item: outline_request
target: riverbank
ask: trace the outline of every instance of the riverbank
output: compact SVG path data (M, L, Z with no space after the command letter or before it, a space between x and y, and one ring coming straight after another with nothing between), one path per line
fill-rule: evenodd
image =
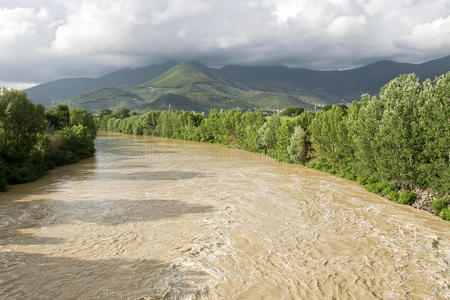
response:
M434 79L422 82L413 74L402 75L388 83L381 89L378 97L362 96L361 102L354 101L349 105L330 105L317 112L299 111L299 115L294 117L281 117L277 114L267 118L259 111L243 111L236 109L227 111L212 109L208 115L182 111L152 111L139 115L123 108L115 112L103 110L98 113L98 126L100 130L156 136L236 146L245 150L265 153L281 161L302 164L352 180L364 185L369 191L384 195L399 203L413 205L420 198L415 206L428 209L429 195L436 198L430 206L444 219L450 219L450 211L448 207L450 191L450 159L448 147L450 143L450 107L447 102L450 95L450 72ZM413 190L422 191L418 196ZM424 191L432 191L426 197Z

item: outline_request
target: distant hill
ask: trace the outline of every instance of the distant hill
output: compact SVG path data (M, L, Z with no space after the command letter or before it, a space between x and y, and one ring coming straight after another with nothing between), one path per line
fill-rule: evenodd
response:
M382 61L365 66L349 70L337 71L318 71L301 68L289 68L282 66L261 66L253 67L232 65L221 67L221 71L226 74L231 79L251 88L260 90L275 91L292 92L300 88L315 93L322 93L329 104L342 101L349 102L354 99L359 100L360 95L364 93L374 94L378 93L381 87L394 78L402 74L409 73L416 73L421 80L428 78L432 78L450 70L450 56L420 64L399 63L391 61Z
M94 90L109 87L114 87L121 88L136 85L155 77L177 65L176 61L171 61L160 65L151 65L143 68L131 69L125 69L110 73L97 78L69 78L57 80L41 84L37 86L26 89L28 96L33 102L42 104L48 107L58 103Z
M179 110L194 111L199 112L208 110L207 108L202 106L201 104L197 103L190 99L184 96L169 93L148 104L143 107L144 108L155 110Z
M377 94L382 86L398 75L406 73L416 73L421 80L434 77L450 70L450 56L419 64L398 63L391 61L383 61L350 70L334 71L319 71L302 68L291 68L283 66L250 66L228 65L219 69L211 68L197 61L179 64L173 61L160 65L152 65L144 68L120 70L97 78L77 78L56 80L26 90L30 98L35 102L50 106L57 102L67 101L70 106L83 108L95 112L103 108L117 108L126 106L134 110L144 110L157 107L163 109L170 104L173 109L182 109L200 111L206 111L215 107L219 108L264 109L281 109L288 106L302 106L310 110L316 105L343 103L359 100L362 93Z
M178 64L169 70L163 73L142 85L164 88L180 88L184 86L189 85L201 83L208 84L213 84L215 80L211 78L206 74L189 64Z
M88 92L88 93L71 99L67 101L70 107L81 108L91 112L96 113L102 108L109 108L115 110L124 107L131 109L141 108L146 102L142 98L135 94L131 92L122 89L114 88L103 88Z

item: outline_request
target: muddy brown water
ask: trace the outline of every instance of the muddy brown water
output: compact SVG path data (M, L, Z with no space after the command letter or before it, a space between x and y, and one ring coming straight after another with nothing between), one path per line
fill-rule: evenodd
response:
M115 136L99 136L96 141L97 152L94 158L59 168L35 182L11 187L9 192L0 194L0 299L344 299L450 299L450 224L428 213L394 203L367 192L357 183L300 166L281 164L261 155L221 146L147 137Z

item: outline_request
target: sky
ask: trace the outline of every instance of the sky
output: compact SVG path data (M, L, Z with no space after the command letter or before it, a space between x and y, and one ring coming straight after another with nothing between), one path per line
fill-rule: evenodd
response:
M258 65L282 65L323 70L351 68L387 59L403 62L418 63L450 54L450 0L230 0L0 0L0 85L12 88L24 88L47 81L69 77L96 77L108 72L128 67L140 67L172 60L180 62L198 60L208 65L217 67L229 64Z

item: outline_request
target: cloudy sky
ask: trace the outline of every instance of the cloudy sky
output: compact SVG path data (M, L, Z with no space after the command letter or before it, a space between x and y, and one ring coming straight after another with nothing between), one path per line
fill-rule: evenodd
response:
M450 54L450 0L103 0L0 0L0 85L18 88L64 77L83 76L97 76L120 68L142 66L174 59L178 61L199 60L211 66L230 64L269 65L280 64L318 69L336 69L349 68L385 59L390 59L403 62L421 62Z

